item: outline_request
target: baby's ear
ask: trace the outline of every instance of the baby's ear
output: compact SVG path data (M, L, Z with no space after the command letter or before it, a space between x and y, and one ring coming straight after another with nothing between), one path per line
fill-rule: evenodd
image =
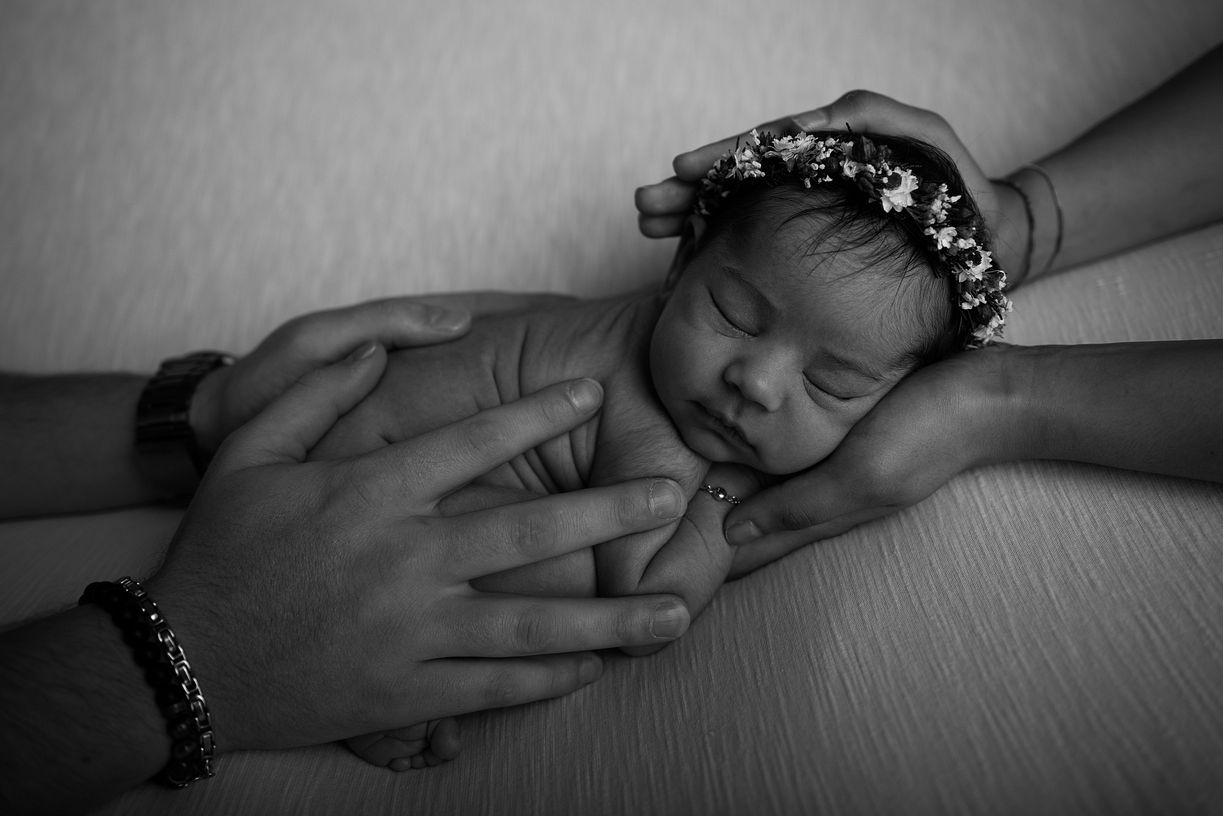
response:
M707 224L703 216L695 214L688 216L683 225L678 245L663 285L663 293L670 293L674 288L680 276L696 252L705 233Z

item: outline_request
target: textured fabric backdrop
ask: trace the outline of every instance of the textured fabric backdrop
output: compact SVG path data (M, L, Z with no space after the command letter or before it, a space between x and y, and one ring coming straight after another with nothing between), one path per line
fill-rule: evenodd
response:
M989 173L1044 155L1223 39L1223 7L1216 2L901 0L850 3L521 1L516 3L281 0L7 0L0 20L0 368L32 371L152 369L163 356L200 346L246 350L278 323L303 311L389 294L484 288L555 290L598 296L658 282L672 246L637 236L632 189L665 176L675 152L863 86L945 113ZM1223 490L1214 485L1068 464L1030 462L980 469L957 478L920 506L793 555L725 589L682 642L647 660L610 659L604 681L563 700L465 718L463 756L443 768L398 775L368 767L339 747L225 756L216 779L181 793L142 787L101 810L106 813L669 813L1223 811ZM1018 292L1009 340L1024 343L1223 337L1223 227L1216 226L1039 282ZM87 580L153 571L178 515L144 508L99 516L0 524L1 621L10 622L71 603Z

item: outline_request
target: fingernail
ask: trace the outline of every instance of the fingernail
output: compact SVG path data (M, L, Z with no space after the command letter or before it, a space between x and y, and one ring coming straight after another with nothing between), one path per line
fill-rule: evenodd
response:
M468 322L469 314L465 311L435 306L430 308L427 318L429 325L437 329L445 331L453 331L461 328Z
M726 530L726 539L729 544L733 546L741 546L749 544L761 537L761 533L758 527L751 521L736 523Z
M580 379L571 383L568 388L568 395L573 406L580 411L591 410L599 404L602 394L602 389L599 383L590 379Z
M377 341L369 340L359 346L350 353L346 359L346 362L353 363L369 358L376 352L378 345Z
M579 669L579 681L585 685L593 682L601 676L603 669L603 661L596 655L591 654L586 657Z
M656 608L654 617L651 623L651 635L656 639L671 640L677 638L685 632L688 627L690 619L687 608L683 604L671 602L663 604Z
M794 117L794 123L802 130L807 131L825 128L829 122L829 114L827 108L820 108Z
M649 505L654 517L666 519L675 518L682 514L685 503L682 495L675 484L667 480L659 480L652 481L650 486Z

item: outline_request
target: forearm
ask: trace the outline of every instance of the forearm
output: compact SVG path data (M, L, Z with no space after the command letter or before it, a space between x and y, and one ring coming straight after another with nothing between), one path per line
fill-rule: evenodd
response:
M141 472L134 444L136 407L147 378L127 373L44 377L0 375L0 462L0 518L90 510L135 504L159 498L159 487Z
M153 776L169 761L170 741L152 692L118 630L102 610L83 606L0 635L0 703L6 724L0 731L0 813L42 812L59 814L90 809Z
M1042 458L1086 462L1126 469L1223 482L1223 376L1223 340L1017 348L1008 350L1003 368L1009 419L992 459Z
M1223 47L1218 47L1136 102L1096 126L1064 148L1038 161L1055 185L1064 218L1061 247L1053 268L1068 267L1223 219L1223 197L1217 193L1223 178L1223 152L1218 147L1223 129ZM1041 273L1053 252L1056 233L1056 208L1044 180L1031 170L1018 172L1012 179L1028 193L1036 224L1031 277Z

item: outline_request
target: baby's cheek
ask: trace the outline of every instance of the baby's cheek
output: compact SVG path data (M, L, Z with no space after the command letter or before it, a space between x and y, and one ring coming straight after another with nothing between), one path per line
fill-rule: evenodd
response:
M853 427L854 422L822 415L771 432L768 445L756 447L761 452L760 462L754 466L767 474L784 475L799 472L817 464L832 453Z

